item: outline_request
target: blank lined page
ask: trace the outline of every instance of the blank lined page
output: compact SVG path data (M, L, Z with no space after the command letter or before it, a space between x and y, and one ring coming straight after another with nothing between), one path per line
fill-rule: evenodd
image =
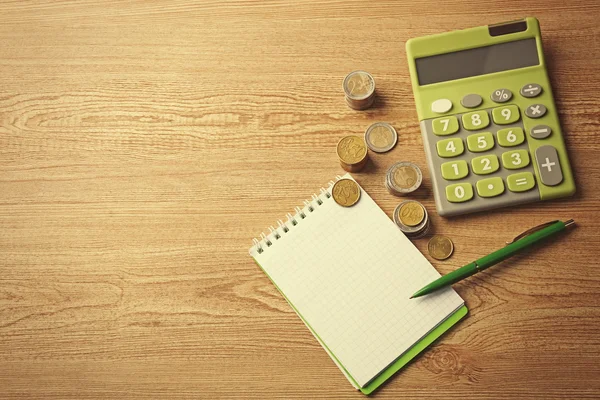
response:
M305 207L306 219L301 219L285 233L279 228L281 238L277 240L270 234L272 245L268 247L263 244L264 251L260 254L252 247L251 254L292 304L300 315L359 385L363 387L396 359L465 303L451 287L425 297L409 300L410 295L439 276L436 270L366 193L363 189L358 204L348 208L340 206L331 198L322 197L323 205L314 205L314 212L309 212Z

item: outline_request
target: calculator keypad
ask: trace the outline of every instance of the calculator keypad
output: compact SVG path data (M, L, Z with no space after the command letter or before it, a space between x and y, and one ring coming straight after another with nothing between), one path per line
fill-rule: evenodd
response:
M525 133L524 126L524 119L528 118L525 107L521 108L507 100L507 104L498 104L490 108L473 110L421 121L426 146L430 151L433 186L441 215L452 215L467 212L483 210L509 204L517 204L539 200L539 191L535 189L537 180L532 162L538 162L529 152L528 140L535 140L531 128ZM558 170L558 159L547 149L550 170L547 176L547 181L553 183L563 179ZM539 111L547 114L547 109L540 104ZM534 111L535 103L526 108ZM497 94L506 97L508 92L505 88L503 94ZM536 129L543 129L544 125L538 125ZM541 135L545 133L540 130L536 135ZM544 168L538 163L538 169Z

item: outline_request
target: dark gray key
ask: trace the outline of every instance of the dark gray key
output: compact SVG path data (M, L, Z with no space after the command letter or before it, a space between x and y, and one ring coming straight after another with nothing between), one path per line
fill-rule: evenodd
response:
M528 98L532 98L536 97L541 94L542 90L542 89L541 85L535 83L531 83L524 86L520 89L520 94L524 97Z
M497 89L492 92L491 96L491 100L497 103L503 103L509 101L512 97L512 93L509 89Z
M475 108L479 106L482 102L483 100L481 96L477 94L469 94L465 96L464 96L461 102L462 105L467 108Z
M525 109L525 113L527 117L532 118L540 118L545 115L547 111L546 107L542 104L532 104Z
M552 133L552 129L549 126L545 125L536 125L531 129L530 133L531 137L535 138L536 139L544 139L548 137Z
M535 153L537 166L541 176L541 180L544 185L551 186L555 186L562 182L563 176L557 152L553 146L549 145L545 145L536 149Z

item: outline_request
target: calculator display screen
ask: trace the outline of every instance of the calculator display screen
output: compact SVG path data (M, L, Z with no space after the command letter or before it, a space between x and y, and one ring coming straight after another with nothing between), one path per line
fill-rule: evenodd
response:
M531 38L498 44L415 59L418 79L420 85L424 85L482 75L531 66L539 65L539 60L535 38Z

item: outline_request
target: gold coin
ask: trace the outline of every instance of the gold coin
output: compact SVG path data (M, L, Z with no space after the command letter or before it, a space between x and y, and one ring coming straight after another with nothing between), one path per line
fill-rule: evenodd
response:
M418 179L418 175L414 168L404 165L406 166L401 166L397 168L393 176L394 180L398 187L402 189L408 189L415 185Z
M343 86L346 95L353 99L363 99L373 94L374 89L375 85L373 77L368 73L364 71L354 71L347 76L344 81Z
M411 227L419 225L423 221L425 217L425 213L423 207L417 202L413 201L409 201L404 204L399 210L398 215L400 220L403 224Z
M337 145L337 154L341 161L345 163L350 165L355 164L361 161L366 157L367 153L367 147L364 139L358 136L346 136L339 141Z
M444 260L448 258L452 255L454 248L453 242L447 237L439 235L434 235L430 240L428 244L428 251L430 255L434 258L438 260Z
M360 189L357 183L350 179L342 179L337 181L334 185L332 189L332 194L335 201L338 204L345 207L350 207L357 203L360 197Z

